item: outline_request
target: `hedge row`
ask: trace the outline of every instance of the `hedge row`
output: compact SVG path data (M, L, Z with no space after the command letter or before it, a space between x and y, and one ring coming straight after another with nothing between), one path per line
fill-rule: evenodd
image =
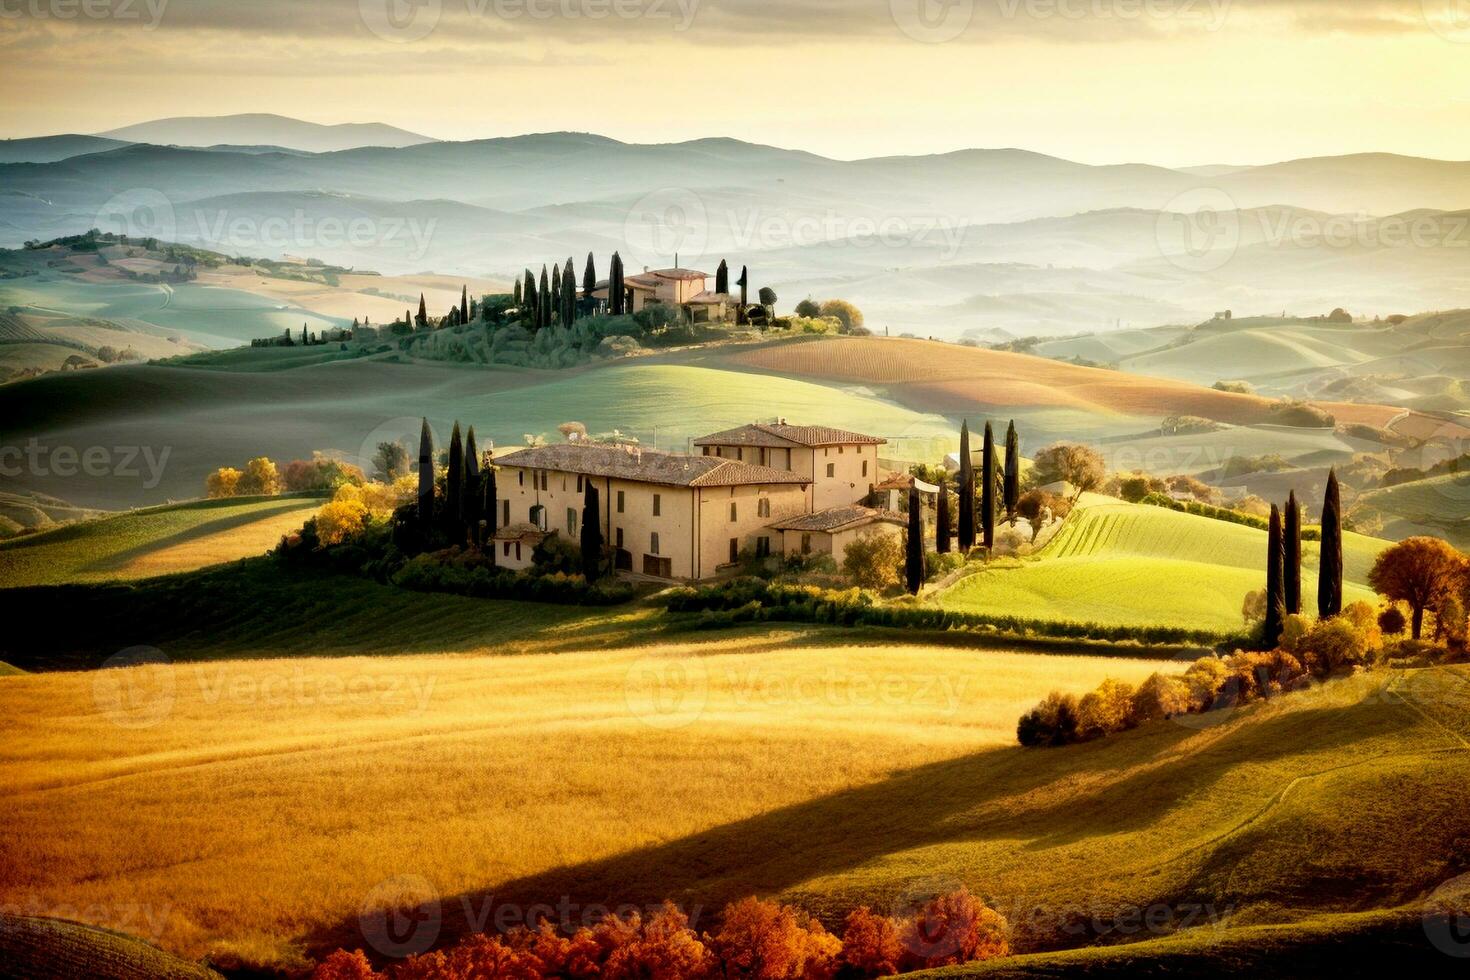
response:
M739 579L713 585L675 589L666 594L667 607L672 613L703 614L692 626L703 629L717 629L746 623L769 622L799 622L842 626L996 633L1059 639L1141 643L1151 645L1214 645L1228 638L1212 631L1167 627L1137 627L1031 619L1015 616L958 611L918 605L881 605L869 594L856 589L843 591L770 583L755 579Z
M1179 501L1160 493L1154 492L1142 499L1140 503L1262 530L1268 530L1270 522L1265 518L1196 501ZM1302 539L1308 541L1321 541L1321 527L1302 527Z
M607 606L629 602L635 595L634 587L627 583L612 578L589 584L582 575L561 573L535 574L481 566L470 566L448 563L429 555L422 555L403 564L389 579L395 586L416 591L450 593L480 598L514 599L534 602Z

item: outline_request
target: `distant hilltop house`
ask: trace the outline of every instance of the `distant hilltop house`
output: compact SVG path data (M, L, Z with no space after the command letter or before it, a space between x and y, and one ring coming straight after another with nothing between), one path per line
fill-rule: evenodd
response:
M696 270L675 267L624 276L623 283L629 295L630 304L627 312L635 314L653 305L663 305L680 310L689 322L721 322L735 319L735 311L741 299L728 293L712 291L708 286L712 274ZM599 303L606 304L609 297L609 280L600 280L591 295Z
M840 562L848 544L864 531L900 534L903 523L894 515L860 506L880 481L877 452L884 439L825 427L789 425L785 421L747 425L695 440L700 454L661 452L577 441L560 445L520 449L495 458L499 503L496 563L508 568L529 568L535 547L553 533L578 540L587 481L592 481L600 495L603 540L612 548L616 569L665 580L705 580L722 574L748 553L758 556L829 553Z

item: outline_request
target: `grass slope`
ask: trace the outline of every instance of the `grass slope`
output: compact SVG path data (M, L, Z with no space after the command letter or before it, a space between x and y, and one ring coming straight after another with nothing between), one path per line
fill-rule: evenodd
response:
M300 525L321 502L320 497L292 497L211 500L144 510L69 525L0 544L0 588L136 578L195 569L260 554L274 546L282 534Z
M314 450L340 450L367 467L378 442L399 439L416 447L420 417L427 415L442 447L454 420L474 426L481 445L516 446L531 432L557 440L557 425L579 419L596 433L618 428L660 448L687 449L689 439L779 413L800 421L872 432L893 439L892 451L916 445L926 451L937 440L948 446L957 437L955 428L940 417L907 409L880 398L811 382L683 364L620 362L586 369L557 372L391 363L367 359L263 371L165 366L119 367L84 378L58 375L0 388L0 440L20 444L43 433L45 446L145 446L171 449L159 486L148 489L142 479L21 474L15 483L81 504L119 508L199 495L210 470L264 454L280 462L309 457ZM296 362L289 353L267 359L281 368Z
M1023 616L1117 625L1174 626L1233 632L1241 629L1241 606L1246 593L1264 587L1266 534L1261 530L1159 508L1088 496L1038 556L1016 567L994 567L964 579L938 597L946 608L981 611L1001 609ZM1349 533L1344 538L1347 601L1373 598L1364 583L1377 553L1388 543ZM1304 591L1310 607L1319 560L1319 545L1303 542Z
M1421 534L1443 537L1460 548L1470 545L1470 474L1448 474L1442 476L1369 492L1360 496L1354 505L1354 512L1369 516L1378 516L1384 520L1384 533L1397 538Z
M782 843L703 850L698 835L754 826L829 828L841 820L785 821L792 811L848 813L855 793L889 797L895 773L950 766L1010 749L1016 716L1053 686L1079 691L1109 675L1137 681L1158 668L1153 662L901 646L802 645L770 634L607 650L599 644L552 656L494 657L494 644L451 656L218 662L7 678L0 686L0 708L22 726L0 761L9 802L0 818L0 868L28 868L25 878L0 873L0 905L24 896L44 905L110 910L127 903L168 909L159 941L184 955L249 951L288 963L293 942L334 944L341 922L355 919L377 883L399 874L421 874L441 893L451 919L460 905L450 897L590 868L573 902L684 893L700 878L700 866L743 856L764 867L786 849ZM754 886L732 865L711 871L703 900ZM616 887L599 873L641 853L650 857ZM667 846L698 850L668 862L659 857ZM903 815L886 803L876 810L901 823ZM794 854L792 872L816 855Z
M832 924L859 902L898 911L933 882L965 882L1012 918L1018 949L1036 952L1090 944L1104 925L1143 908L1181 917L1197 908L1218 931L1400 907L1466 870L1463 786L1470 773L1463 737L1450 728L1470 679L1462 669L1360 676L1201 722L1161 723L1100 742L1044 752L1012 746L1014 716L1047 689L1080 690L1108 675L1136 681L1157 665L900 646L792 646L776 636L513 658L470 656L238 662L9 678L0 687L0 709L20 727L0 765L11 803L0 815L0 867L30 869L24 882L0 875L0 897L112 910L125 900L169 909L159 942L186 956L211 951L289 963L298 951L362 945L358 914L384 880L417 874L440 896L445 941L466 927L465 916L538 901L651 903L669 897L705 910L746 893L777 895L812 908Z
M179 959L129 935L114 931L53 918L0 913L0 960L5 964L0 970L5 977L17 980L49 980L67 977L88 977L97 980L219 980L219 974L205 967Z

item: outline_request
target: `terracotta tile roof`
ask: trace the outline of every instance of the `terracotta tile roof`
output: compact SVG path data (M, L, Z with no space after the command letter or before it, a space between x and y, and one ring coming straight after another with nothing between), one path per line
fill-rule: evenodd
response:
M815 447L838 445L883 445L888 441L881 438L833 428L818 426L800 426L781 423L755 423L717 433L695 440L694 446L746 445L772 447L796 446Z
M815 532L832 532L876 522L903 523L896 515L858 505L849 505L831 508L817 513L802 515L771 525L774 529Z
M671 268L673 269L655 270L647 274L670 280L682 280L686 281L712 278L711 274L695 270L679 268Z
M718 487L775 484L805 485L810 479L788 471L718 458L595 445L564 444L552 446L522 449L494 459L495 465L599 476L660 485L695 487Z
M500 541L510 541L532 539L540 540L549 536L551 532L543 531L534 524L524 522L514 523L497 529L494 535L494 539Z

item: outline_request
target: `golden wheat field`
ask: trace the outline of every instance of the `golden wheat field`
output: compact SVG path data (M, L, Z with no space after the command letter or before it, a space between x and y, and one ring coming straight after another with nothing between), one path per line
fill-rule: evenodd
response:
M251 963L292 963L303 947L322 948L391 882L410 875L443 896L478 893L515 883L538 894L540 876L632 855L884 780L895 773L1009 746L1018 715L1053 688L1082 692L1109 675L1136 682L1169 663L915 647L836 647L775 637L611 652L503 657L474 655L153 664L98 672L16 676L0 681L0 707L12 728L0 752L0 789L9 802L0 814L0 906L121 928L187 956L238 956ZM656 877L663 872L652 858L638 873Z
M735 365L842 384L879 385L903 394L903 403L929 411L961 414L992 406L1069 408L1108 415L1163 416L1173 414L1197 415L1228 423L1248 425L1270 421L1271 402L1267 398L1223 392L1179 381L1083 366L1027 355L904 338L844 337L762 346L727 356ZM1408 431L1404 426L1423 425L1444 436L1453 425L1387 406L1323 403L1343 422L1360 422Z

